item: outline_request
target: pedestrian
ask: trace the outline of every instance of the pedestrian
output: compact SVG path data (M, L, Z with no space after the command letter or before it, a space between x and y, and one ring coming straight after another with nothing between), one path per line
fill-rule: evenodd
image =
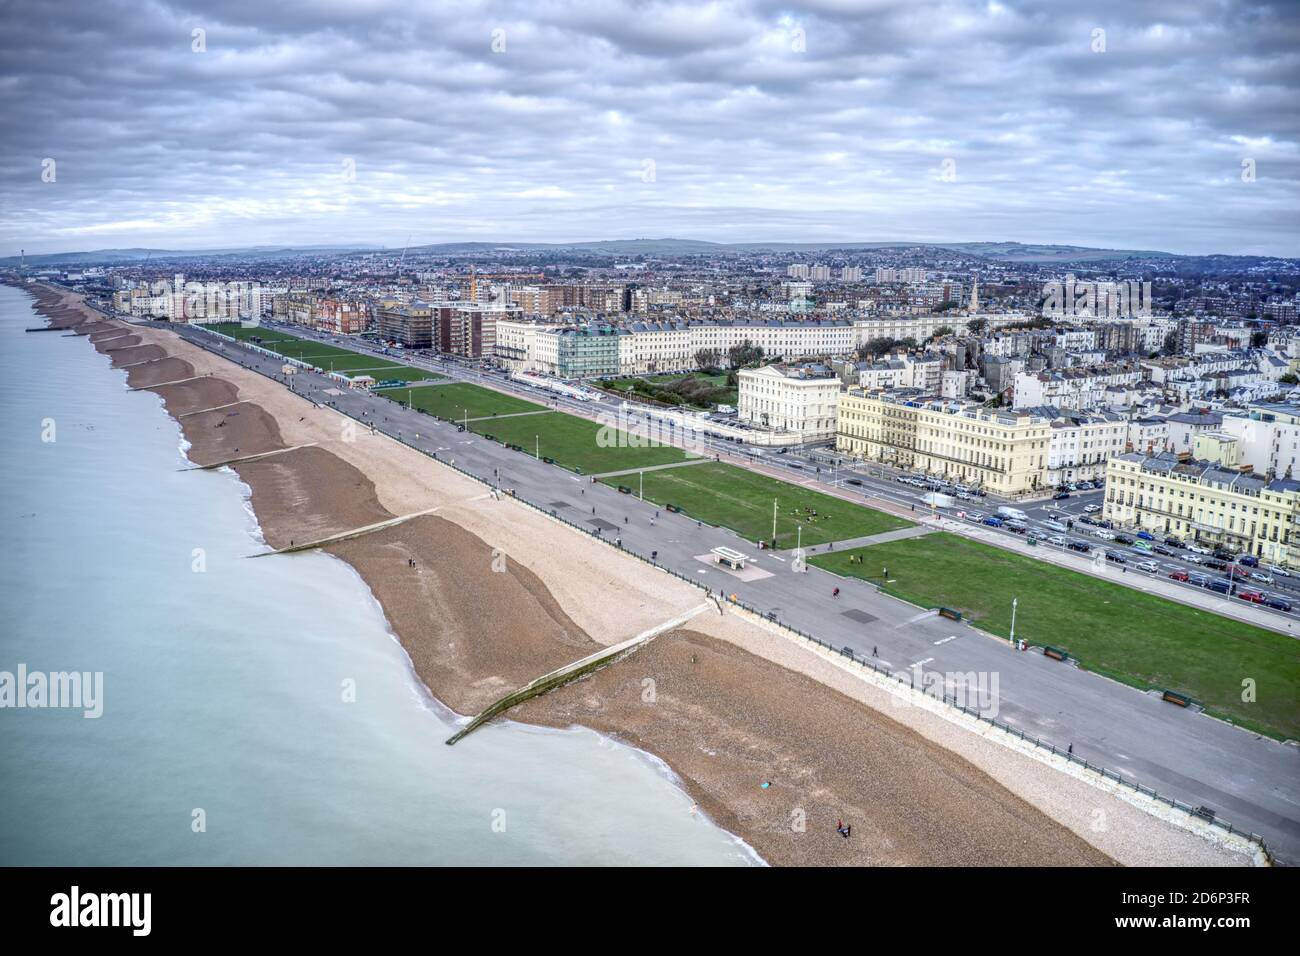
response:
M873 657L878 657L878 646L873 646Z
M836 598L839 596L840 590L838 587L833 588L832 596Z
M1068 755L1072 755L1073 751L1073 745L1071 742L1068 748L1067 753Z
M592 509L592 514L595 515L596 513L596 509L594 505Z

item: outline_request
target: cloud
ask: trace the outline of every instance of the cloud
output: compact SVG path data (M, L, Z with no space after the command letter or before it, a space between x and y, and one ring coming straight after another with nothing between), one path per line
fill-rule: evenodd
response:
M1300 215L1300 18L1293 4L1103 0L1082 10L1047 0L989 2L858 0L667 2L660 0L538 0L425 5L383 0L325 2L78 0L6 6L0 40L0 243L9 251L61 251L82 238L175 248L276 243L421 243L473 237L547 241L665 235L721 240L1009 239L1206 252L1300 254L1295 225ZM56 160L56 181L42 181L42 160ZM1255 160L1256 181L1241 180L1244 159Z

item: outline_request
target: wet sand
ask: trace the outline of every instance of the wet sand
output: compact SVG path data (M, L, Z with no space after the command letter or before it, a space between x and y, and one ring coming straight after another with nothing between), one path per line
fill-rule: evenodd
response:
M231 407L196 413L180 419L183 434L192 446L188 456L196 465L207 465L285 448L276 420L259 406L251 403L241 402Z
M165 357L127 369L128 374L127 381L128 386L134 388L144 388L172 382L177 382L194 377L194 370L190 363L176 357Z
M150 389L163 398L167 410L175 417L238 402L238 391L235 386L225 380L207 377L168 385L154 386Z
M109 355L112 366L116 368L156 361L167 357L167 353L159 345L146 344L123 347L114 349L110 348L103 350Z
M957 756L920 738L915 732L835 691L721 640L686 629L667 633L616 665L516 708L515 719L555 726L582 724L666 758L704 811L724 828L742 834L769 863L785 865L1055 866L1106 865L1112 861ZM853 824L848 839L836 831L840 821Z

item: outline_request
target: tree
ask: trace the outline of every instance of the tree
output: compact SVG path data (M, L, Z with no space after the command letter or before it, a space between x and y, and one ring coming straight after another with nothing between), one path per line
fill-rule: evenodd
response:
M1174 354L1177 350L1178 339L1177 332L1171 330L1164 338L1162 349L1166 354Z
M721 362L721 353L719 349L713 348L702 348L697 350L694 357L697 367L702 369L717 368Z
M938 328L932 336L932 339L937 339L946 336L954 334L954 328L945 325Z
M890 337L876 337L869 340L857 350L859 357L864 360L882 355L890 351L895 346L895 340Z
M736 368L760 362L764 354L763 347L754 345L749 339L745 339L742 343L732 346L728 350L728 360L731 368Z
M1279 382L1284 384L1291 385L1300 384L1300 378L1297 378L1296 374L1288 372L1280 377Z
M1261 348L1265 346L1268 340L1268 334L1263 331L1255 331L1251 337L1251 348Z
M978 318L972 320L967 323L967 327L970 332L974 334L980 334L988 325L988 319Z

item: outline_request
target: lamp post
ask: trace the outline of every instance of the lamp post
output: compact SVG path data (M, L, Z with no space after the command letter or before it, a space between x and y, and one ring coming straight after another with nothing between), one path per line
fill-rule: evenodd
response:
M1013 597L1011 622L1010 639L1013 649L1016 647L1015 632L1015 620L1018 603L1018 599Z

